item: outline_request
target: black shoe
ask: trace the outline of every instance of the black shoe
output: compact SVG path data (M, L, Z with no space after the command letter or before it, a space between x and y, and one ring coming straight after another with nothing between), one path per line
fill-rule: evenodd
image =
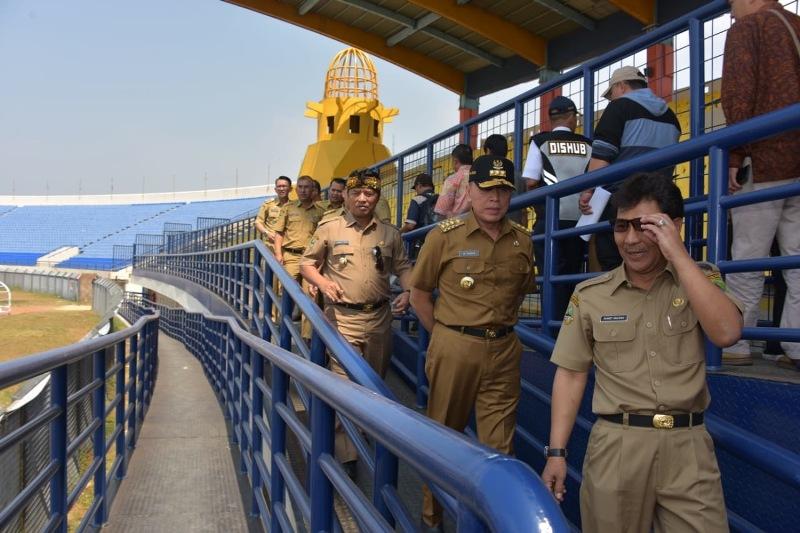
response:
M353 460L341 464L342 467L347 476L352 480L355 481L357 474L357 460Z

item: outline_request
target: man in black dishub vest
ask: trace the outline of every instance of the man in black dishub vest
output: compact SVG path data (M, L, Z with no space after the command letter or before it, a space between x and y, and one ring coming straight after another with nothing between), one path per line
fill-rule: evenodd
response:
M584 173L591 158L591 142L582 135L575 133L578 113L575 103L567 97L558 96L549 105L549 115L553 127L552 131L542 132L532 137L522 175L526 182L527 191L544 185L557 183ZM579 236L558 240L558 249L557 274L569 274L582 272L586 244ZM578 207L578 193L559 199L559 229L571 228L575 226L581 214ZM572 285L557 284L555 288L555 317L564 316L573 287ZM543 234L545 230L545 205L535 205L534 209L536 213L536 220L533 231L534 235ZM534 241L534 252L540 275L544 266L544 243Z

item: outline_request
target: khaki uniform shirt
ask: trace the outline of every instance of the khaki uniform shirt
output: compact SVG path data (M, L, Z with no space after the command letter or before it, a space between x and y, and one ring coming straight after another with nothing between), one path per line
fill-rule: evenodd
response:
M346 214L321 222L310 242L301 261L301 265L311 265L320 269L323 275L339 284L343 291L343 301L347 303L374 303L385 302L390 298L389 281L390 274L401 275L411 270L412 266L407 257L404 245L398 229L375 218L365 229L360 229L352 215L347 211ZM383 262L383 270L378 270L374 250L377 246L380 250Z
M379 220L383 222L388 224L392 224L391 210L387 200L382 197L379 199L375 209L374 216Z
M449 326L494 327L512 326L517 323L519 306L525 294L534 291L535 279L532 267L532 244L529 231L505 218L498 240L494 240L481 230L472 212L460 218L449 219L439 223L427 236L419 255L412 278L412 286L429 292L438 287L439 296L434 305L434 317L436 321Z
M275 225L275 231L283 233L284 239L282 244L283 248L289 248L300 249L305 248L323 214L323 209L313 203L308 208L304 208L299 201L293 201L288 203L283 207Z
M557 365L574 371L585 372L594 364L596 368L593 410L595 414L638 413L683 413L704 411L711 399L706 384L704 335L673 266L669 265L648 291L636 288L629 282L623 265L610 272L578 284L568 307L551 359ZM727 289L716 267L709 263L700 263L708 279L727 293ZM740 310L742 305L728 295Z
M257 215L257 220L260 220L269 231L275 231L275 226L280 214L282 206L279 203L278 198L265 201L261 206ZM262 236L265 241L267 240L266 235Z

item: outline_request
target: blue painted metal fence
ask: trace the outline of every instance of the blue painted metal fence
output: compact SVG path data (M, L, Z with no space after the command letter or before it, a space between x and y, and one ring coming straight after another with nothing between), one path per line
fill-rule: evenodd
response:
M106 522L111 502L123 478L152 395L158 362L158 313L144 315L127 329L98 338L0 364L0 390L35 377L49 374L49 404L39 414L0 438L0 454L23 443L39 431L49 431L50 454L49 459L19 493L0 510L0 530L16 530L18 517L28 506L47 501L46 512L49 519L41 530L67 532L67 514L89 483L93 479L93 500L75 531L101 527ZM90 398L93 415L87 426L78 435L70 436L67 430L67 414L69 409L86 398ZM67 483L67 465L85 441L92 441L92 460L72 488ZM68 395L68 367L90 360L93 380L78 390ZM107 399L107 381L114 379L114 398ZM113 414L113 430L107 435L106 421ZM112 451L116 454L113 463L107 468L107 454ZM24 531L32 527L21 526Z
M413 467L426 480L436 484L452 511L459 531L569 531L560 509L536 475L524 463L500 455L390 400L373 389L386 387L381 382L371 383L373 390L338 378L320 368L324 355L324 341L335 355L344 354L346 342L326 328L315 335L309 360L280 347L246 331L234 318L190 313L131 298L123 311L131 320L151 307L160 309L163 330L186 345L202 363L232 425L233 439L242 451L241 471L248 475L253 491L252 511L269 531L294 531L292 507L312 531L340 531L334 509L334 493L338 492L361 531L417 531L417 518L410 515L396 488L398 459ZM363 460L368 462L373 476L373 493L370 501L346 475L334 457L334 417L345 416L375 443L374 454L364 454L368 444L360 444ZM289 433L300 442L302 458L292 457L286 447ZM304 461L307 477L301 480L292 466L299 460ZM290 396L293 385L304 406L300 413ZM289 318L290 296L284 297L283 306ZM284 335L290 320L284 321L281 337L284 341L291 335ZM444 458L431 450L447 450ZM166 262L158 261L158 268L168 267ZM289 285L286 292L300 290ZM373 376L361 377L369 384ZM363 364L363 374L372 372ZM293 506L287 506L286 493Z

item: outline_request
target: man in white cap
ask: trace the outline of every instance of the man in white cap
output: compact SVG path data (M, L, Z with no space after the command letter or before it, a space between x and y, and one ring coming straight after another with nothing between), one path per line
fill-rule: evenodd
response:
M589 172L678 142L681 130L677 117L664 100L649 90L647 78L634 66L624 66L614 71L609 82L609 86L602 96L611 101L604 111L595 129L592 145L592 156L588 168ZM622 263L611 233L601 233L596 236L597 256L603 270L611 270ZM579 207L584 214L592 213L589 203L594 190L587 190L580 195ZM674 167L670 166L657 171L667 179L672 179ZM603 187L610 192L615 192L620 183L614 183ZM599 220L608 220L611 207L607 207Z

